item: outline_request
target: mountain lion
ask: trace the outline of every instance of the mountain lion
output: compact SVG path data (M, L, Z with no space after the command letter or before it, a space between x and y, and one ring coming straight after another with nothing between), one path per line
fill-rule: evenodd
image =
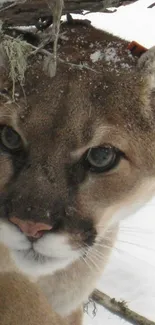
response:
M91 293L103 271L116 238L119 221L139 208L155 193L155 54L154 48L142 55L136 68L136 59L129 54L126 42L113 36L89 27L79 27L67 31L70 38L60 45L57 75L51 79L43 72L42 61L42 54L29 58L24 87L18 81L15 87L14 102L10 99L12 95L12 83L9 77L8 59L3 48L1 50L0 67L1 71L0 80L1 93L0 112L0 169L1 173L0 182L1 193L0 242L9 249L9 253L1 253L2 260L10 256L1 268L0 281L0 294L6 298L6 304L0 306L1 325L18 324L27 325L27 314L32 324L73 324L80 325L82 321L81 306ZM46 314L49 319L45 319ZM13 317L14 321L9 320Z

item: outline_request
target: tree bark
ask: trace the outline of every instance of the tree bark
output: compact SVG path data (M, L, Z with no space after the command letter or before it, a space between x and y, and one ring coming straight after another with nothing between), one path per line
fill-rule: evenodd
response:
M49 7L49 3L53 0L28 0L23 3L19 0L15 0L10 7L9 3L4 3L0 10L0 18L5 24L10 25L34 25L38 22L39 18L51 19L51 11ZM92 12L96 12L103 11L109 7L116 7L126 3L131 3L135 1L131 0L91 0L93 1L87 0L65 0L64 3L63 14L72 13L82 13L83 10L87 10Z
M151 321L135 312L132 310L130 310L124 301L118 301L115 299L110 297L104 293L96 289L92 294L91 297L92 301L93 300L97 303L101 305L114 314L118 315L118 316L134 325L155 325L155 322Z

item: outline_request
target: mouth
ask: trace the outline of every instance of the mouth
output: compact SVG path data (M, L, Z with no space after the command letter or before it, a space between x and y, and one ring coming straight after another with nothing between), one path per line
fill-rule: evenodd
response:
M22 255L25 259L34 260L36 262L40 262L38 263L44 264L46 262L50 262L56 260L56 258L50 257L47 256L39 253L35 251L33 247L30 248L25 250L24 249L22 250L16 250L19 254L23 254Z

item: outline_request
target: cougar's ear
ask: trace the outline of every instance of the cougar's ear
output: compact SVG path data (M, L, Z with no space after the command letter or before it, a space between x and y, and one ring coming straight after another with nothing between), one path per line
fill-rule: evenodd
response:
M0 91L1 91L6 88L8 88L9 78L9 63L3 46L1 42L0 47Z
M138 61L138 69L148 72L152 74L153 73L155 73L155 46L152 47L144 53L141 56Z
M138 61L138 69L142 78L144 87L143 88L143 97L145 98L145 102L147 106L152 107L153 111L155 108L155 46L153 46L143 54L141 56Z

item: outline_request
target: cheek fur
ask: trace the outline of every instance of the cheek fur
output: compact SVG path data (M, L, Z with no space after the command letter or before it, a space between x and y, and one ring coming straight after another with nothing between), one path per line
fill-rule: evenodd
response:
M1 154L0 157L0 170L4 172L1 172L0 179L0 192L3 191L4 188L7 184L13 175L13 168L11 160L6 156L3 154Z

